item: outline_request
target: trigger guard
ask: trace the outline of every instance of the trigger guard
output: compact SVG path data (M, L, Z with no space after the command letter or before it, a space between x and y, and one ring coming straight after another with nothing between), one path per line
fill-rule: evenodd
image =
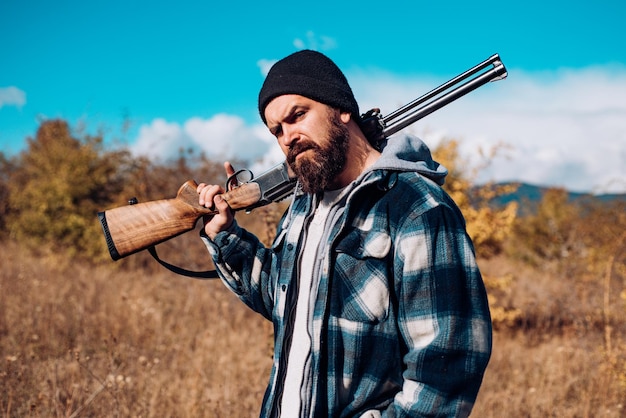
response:
M229 191L241 185L251 181L254 177L253 173L248 169L240 169L227 178L225 190ZM247 179L241 180L240 176L246 172Z

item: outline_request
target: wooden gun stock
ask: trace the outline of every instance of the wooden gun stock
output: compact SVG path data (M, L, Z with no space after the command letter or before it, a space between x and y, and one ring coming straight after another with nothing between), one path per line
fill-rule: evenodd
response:
M198 219L204 215L215 214L215 211L198 204L197 184L194 180L190 180L181 186L175 198L132 204L97 213L104 232L108 249L113 260L117 260L155 245L194 229ZM258 202L261 197L261 191L257 183L251 182L243 185L224 194L224 198L232 209L237 210L248 208Z

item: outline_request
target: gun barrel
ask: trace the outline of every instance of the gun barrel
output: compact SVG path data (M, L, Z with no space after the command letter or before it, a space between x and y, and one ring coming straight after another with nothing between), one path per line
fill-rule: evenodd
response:
M495 54L486 60L450 80L411 102L396 110L383 118L383 133L385 137L392 135L409 125L468 93L489 82L504 79L507 75L507 71L498 54ZM456 87L460 82L465 82L457 87ZM464 81L473 76L475 76L467 81Z

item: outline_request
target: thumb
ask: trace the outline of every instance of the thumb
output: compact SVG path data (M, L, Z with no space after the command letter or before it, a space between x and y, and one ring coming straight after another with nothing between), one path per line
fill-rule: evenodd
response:
M235 170L231 163L227 161L225 163L224 161L224 166L226 173L228 177L232 176L235 172Z
M225 211L230 210L230 207L227 202L223 197L221 194L215 196L214 201L216 209L221 213Z

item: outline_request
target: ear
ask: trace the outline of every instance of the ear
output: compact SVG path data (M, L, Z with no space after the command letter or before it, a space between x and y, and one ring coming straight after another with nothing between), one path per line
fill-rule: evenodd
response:
M340 113L340 117L341 121L345 124L348 124L352 117L351 113L347 112L342 112Z

